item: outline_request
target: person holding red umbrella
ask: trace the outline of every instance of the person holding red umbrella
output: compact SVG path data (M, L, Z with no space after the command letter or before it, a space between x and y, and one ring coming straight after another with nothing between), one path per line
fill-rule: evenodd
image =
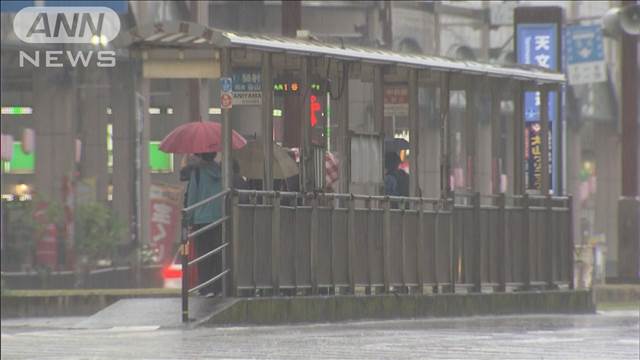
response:
M198 153L188 161L187 165L180 170L180 179L188 181L185 199L185 206L187 207L212 196L222 191L222 173L221 166L215 160L216 152ZM195 209L191 214L190 220L193 230L197 230L221 218L222 214L221 198ZM216 226L193 238L195 244L195 257L201 256L222 245L221 226ZM222 271L221 252L200 261L197 265L198 283L204 282L218 274ZM222 288L220 282L216 282L200 290L200 293L209 296L221 293Z
M184 124L175 129L163 139L160 145L162 151L170 153L195 154L189 157L180 171L180 180L188 181L184 205L187 207L209 198L222 191L222 170L220 164L215 161L217 152L222 151L222 133L220 123L205 121L197 121ZM222 218L222 199L218 199L192 210L189 220L190 224L195 231ZM195 245L195 258L199 257L222 245L221 227L217 226L199 235L194 239ZM222 272L222 254L219 252L197 263L198 284L203 283ZM219 281L199 290L202 295L211 296L222 293L222 285ZM238 149L246 145L246 141L238 132L232 131L232 149Z

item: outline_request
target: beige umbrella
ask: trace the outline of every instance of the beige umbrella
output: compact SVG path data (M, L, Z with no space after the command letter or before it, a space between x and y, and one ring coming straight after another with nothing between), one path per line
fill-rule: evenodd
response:
M243 148L233 152L234 159L238 161L241 175L249 179L262 179L264 171L264 165L265 155L262 142L258 141L253 141L248 143ZM273 149L273 177L276 179L284 179L295 175L299 172L298 167L294 159L289 155L285 149L278 145L274 144Z

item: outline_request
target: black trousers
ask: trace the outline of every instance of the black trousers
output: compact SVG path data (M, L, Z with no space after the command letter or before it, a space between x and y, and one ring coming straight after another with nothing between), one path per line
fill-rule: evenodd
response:
M196 258L201 256L209 252L222 245L221 224L197 236L195 240L195 246ZM197 264L198 274L198 285L216 276L222 272L222 252L219 252L201 261ZM222 292L222 279L220 279L200 290L200 292L206 294L212 292L218 294ZM207 225L207 224L194 224L194 231Z

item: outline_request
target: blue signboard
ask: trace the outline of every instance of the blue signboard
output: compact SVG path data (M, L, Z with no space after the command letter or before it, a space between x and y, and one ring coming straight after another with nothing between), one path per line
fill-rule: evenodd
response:
M579 25L575 25L566 28L566 49L568 78L570 85L576 85L603 82L607 80L607 72L604 51L602 33L601 29L599 25L585 26Z
M261 91L261 69L234 69L232 76L233 80L233 92L256 92Z
M558 61L557 46L558 33L556 24L518 24L517 29L518 42L517 57L518 63L536 65L555 70L559 69ZM524 117L526 122L540 121L540 96L539 92L526 92L524 100ZM556 119L557 94L554 92L549 92L549 120L553 123Z
M558 33L558 25L554 23L521 23L516 26L517 46L517 62L523 64L535 65L561 72L561 67L559 62L558 45L559 38ZM523 105L524 119L527 124L526 128L525 151L526 162L525 171L527 175L529 189L541 189L541 157L539 145L540 137L538 133L540 126L540 92L525 92ZM556 147L557 140L555 136L558 124L558 92L550 92L548 97L550 145L549 150L549 159L550 181L552 189L557 189L556 172L552 171L554 164L554 159L557 154Z
M570 65L582 63L601 61L605 60L604 56L603 37L600 25L592 25L588 26L580 25L566 27L566 48L567 64Z
M221 77L220 79L221 93L227 93L231 92L232 88L232 79L229 77Z

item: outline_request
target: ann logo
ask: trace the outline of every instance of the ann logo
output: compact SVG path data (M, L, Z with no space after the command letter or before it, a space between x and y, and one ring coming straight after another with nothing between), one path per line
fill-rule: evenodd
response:
M120 20L118 15L111 9L104 7L27 7L18 12L14 19L14 32L19 39L28 43L72 43L105 44L114 39L120 30Z

